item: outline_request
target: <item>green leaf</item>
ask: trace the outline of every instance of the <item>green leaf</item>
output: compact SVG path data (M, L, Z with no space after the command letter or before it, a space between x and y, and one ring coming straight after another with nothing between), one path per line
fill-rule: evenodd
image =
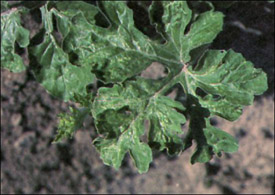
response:
M13 72L20 72L26 69L26 68L21 57L17 54L16 55L15 48L16 44L17 44L22 48L26 48L29 44L29 31L22 26L20 16L23 11L27 11L20 9L14 8L10 10L6 10L8 5L1 1L1 67L5 68ZM4 7L5 12L2 12L2 4Z
M8 10L9 9L9 5L8 1L1 1L1 17L3 12Z
M24 69L24 65L20 57L14 52L16 44L23 48L28 46L30 65L36 78L46 89L49 93L65 100L72 100L81 104L85 108L72 110L72 114L61 114L56 142L60 141L64 138L71 137L76 130L82 127L86 114L92 114L98 135L93 142L104 163L119 169L126 154L129 154L140 173L147 172L152 158L152 149L159 150L166 150L169 155L177 155L191 146L194 140L197 144L196 149L191 158L191 163L210 161L214 154L221 156L222 152L235 152L238 148L238 144L232 136L211 125L209 121L212 116L217 115L231 121L236 120L241 114L243 107L252 104L255 95L261 95L267 88L267 75L259 69L255 69L252 63L244 59L242 55L233 51L207 50L210 44L222 29L224 15L220 12L215 12L212 3L206 2L210 10L200 13L199 8L200 2L193 4L191 11L186 1L169 1L153 2L148 9L149 19L159 35L151 39L136 28L132 10L128 7L126 2L110 1L98 2L97 7L85 2L76 2L53 1L47 3L40 9L42 14L43 28L31 41L29 46L29 34L20 24L20 13L16 8L1 14L1 39L1 60L2 66L16 72ZM143 78L138 75L154 62L158 62L165 67L166 76L157 80ZM183 96L174 100L166 96L173 88L181 85L184 92ZM185 124L186 118L190 119L188 131L184 138L181 125ZM92 83L96 86L100 86L96 95L88 91ZM149 122L148 134L145 128L145 122ZM9 7L1 2L5 10Z
M177 60L183 63L186 63L190 61L190 51L196 48L201 46L212 42L213 40L222 29L223 21L223 14L220 12L215 12L212 10L203 13L198 16L195 21L191 23L192 15L192 11L188 7L187 2L183 1L179 2L169 2L165 1L167 2L162 2L164 11L164 13L162 17L162 21L164 25L164 29L160 30L162 26L160 22L156 22L153 17L155 8L156 9L158 2L153 3L150 8L150 16L151 22L155 24L158 30L163 32L162 33L166 37L167 43L166 47L177 53L178 55L176 59ZM187 25L191 22L190 29L187 29Z
M108 30L92 27L101 31L96 34L95 44L102 43L109 48L102 51L95 51L92 59L97 65L96 71L101 71L103 82L119 82L110 88L103 87L99 89L97 96L94 100L92 111L100 137L93 141L105 164L118 168L126 153L130 152L136 165L140 164L133 148L144 147L150 147L159 150L167 150L169 154L178 154L192 145L192 140L197 141L197 148L191 159L192 163L209 161L214 153L220 156L222 151L227 152L237 151L238 145L234 138L226 133L210 125L208 118L215 114L230 120L235 120L240 116L243 106L251 104L254 96L263 93L267 88L266 76L260 69L254 69L251 62L247 62L241 55L231 51L206 50L206 45L212 42L217 35L222 29L223 19L222 13L211 10L203 13L192 19L192 12L188 7L186 2L161 2L164 12L160 22L155 16L156 3L152 4L149 11L151 23L155 25L158 32L167 40L164 45L147 39L147 44L143 44L143 40L148 38L134 27L133 22L132 12L123 2L117 3L103 2L103 10L110 23ZM138 77L132 78L147 67L153 61L157 61L165 66L169 70L166 78L156 80L145 79ZM181 84L185 92L187 109L180 103L164 96L167 91L177 83ZM190 115L190 128L183 141L181 137L182 131L180 126L186 122L185 116L181 112ZM145 132L143 124L146 120L150 122L150 127L146 143L141 138ZM149 166L151 155L144 157L143 164ZM154 48L153 52L146 48L150 43L150 48ZM146 172L147 168L141 170L138 166L139 172ZM204 91L205 96L201 95L198 90ZM196 64L197 58L202 54L203 55ZM190 23L190 30L185 29ZM141 44L136 48L131 45ZM188 67L189 61L193 66ZM144 149L145 153L151 153ZM124 80L131 77L130 80Z
M131 116L131 120L127 119L125 120L130 122L126 125L117 124L111 129L104 129L105 132L102 132L102 128L100 131L103 133L108 133L104 139L100 137L94 140L94 143L102 158L104 163L108 165L114 166L116 169L120 167L123 158L127 151L129 151L139 172L142 173L147 171L149 167L149 164L152 160L152 152L150 148L146 143L142 143L139 138L144 130L142 126L143 125L141 117L135 117ZM110 123L110 117L106 122L101 121L97 123L97 127L100 126L108 126L101 123ZM127 115L124 113L116 114L120 119L122 114ZM119 134L114 139L113 137L115 133ZM106 115L109 117L111 115Z
M102 73L103 75L99 78L105 82L122 82L128 78L138 74L156 60L160 60L160 56L168 56L163 60L167 61L174 58L172 54L161 48L161 45L157 45L135 27L133 17L133 11L126 6L125 2L118 2L102 1L103 10L110 25L108 28L103 28L96 25L93 26L94 32L94 38L95 52L91 55L91 59L96 64L95 71ZM133 59L139 59L137 60L131 60Z
M250 61L246 61L242 55L231 50L227 51L213 50L209 50L203 55L194 69L191 67L184 69L184 76L182 77L181 84L187 87L188 92L199 99L200 104L204 107L209 109L212 114L220 116L231 121L236 120L241 115L243 106L253 104L254 95L259 95L267 90L267 78L265 73L260 69L255 69ZM202 98L196 91L198 88L204 91L207 94Z
M116 143L118 142L115 138L113 139L105 139L100 137L96 139L95 139L93 143L99 152L101 156L101 158L106 165L112 166L117 169L121 166L121 163L127 151L127 149L122 146L124 145L120 143Z
M71 113L69 114L63 113L59 114L59 118L60 118L58 126L58 132L53 142L54 143L56 143L62 141L62 139L67 138L72 138L73 134L79 129L83 127L83 123L85 119L89 113L89 109L85 108L75 109L70 107L70 109Z
M186 35L187 36L182 36L180 41L181 41L180 51L181 61L185 63L190 61L190 57L189 53L191 50L201 46L212 42L217 35L222 29L223 23L223 19L224 15L220 12L215 12L211 10L200 14L196 21L191 25L190 29Z
M99 72L104 75L100 79L106 82L121 82L128 78L136 75L149 66L152 62L157 61L166 66L169 70L173 71L181 66L190 60L189 52L198 47L211 42L222 29L222 25L223 17L222 13L210 11L204 13L192 24L189 32L185 35L185 29L191 18L191 11L188 7L186 2L162 2L164 9L164 13L162 20L165 26L165 37L167 37L167 42L163 45L150 39L139 31L134 25L133 14L132 10L128 8L125 2L113 2L103 1L103 10L110 24L109 28L103 28L93 25L94 35L95 53L91 54L91 59L96 65L95 71Z
M209 120L207 120L206 123L206 128L204 129L204 133L206 137L207 141L207 142L213 149L214 153L218 154L222 151L229 153L236 152L238 149L238 144L235 138L234 137L218 128L214 127L211 125Z
M190 59L189 52L196 48L211 42L216 36L221 29L223 15L219 12L208 11L204 13L192 24L189 32L184 34L185 29L191 18L191 11L187 6L186 2L163 2L164 6L164 15L162 19L165 24L165 31L167 39L167 43L161 44L152 40L137 29L134 24L133 15L133 11L126 6L125 2L116 2L102 1L102 11L99 13L97 9L90 5L91 14L86 13L86 9L80 9L84 12L79 11L78 7L83 7L83 3L70 5L70 9L62 2L56 4L57 11L52 9L57 21L57 27L64 38L62 45L64 52L71 54L76 54L79 58L74 62L78 65L83 64L90 64L99 79L107 83L114 82L122 82L128 78L139 74L153 62L157 61L163 64L172 72L181 67L183 62L188 62ZM96 14L102 14L101 17L106 19L109 24L109 28L106 28L96 25L95 18ZM51 27L50 32L52 31L52 24L44 25ZM51 22L52 18L45 20Z
M84 2L70 2L72 1L66 2L57 2L55 6L57 10L54 9L52 10L57 21L57 28L63 38L62 47L64 51L70 55L70 57L74 59L73 62L76 65L80 66L84 64L88 66L93 66L90 56L95 50L95 46L93 42L93 35L92 24L95 24L94 16L98 13L98 9L92 5Z
M147 111L150 124L150 128L148 138L150 146L155 148L159 150L162 150L166 148L169 154L179 154L183 148L183 144L182 139L178 136L184 133L181 128L181 124L184 124L186 120L185 117L174 109L175 108L179 110L184 111L185 109L182 104L173 100L168 97L161 96L153 100L149 106Z
M191 163L193 164L197 162L203 163L207 162L212 159L213 154L220 156L222 151L230 153L238 151L238 144L235 138L229 134L211 125L210 123L208 110L194 105L191 109L191 115L188 133L185 138L185 149L189 148L192 144L192 139L196 140L197 146L196 150L191 158Z
M149 146L162 150L166 148L170 154L177 154L181 151L182 141L179 135L183 133L180 125L185 123L185 117L174 109L182 110L186 110L180 103L159 94L160 91L159 82L149 79L138 78L137 82L126 82L124 86L115 85L111 88L100 88L97 96L94 101L92 112L96 122L98 133L105 137L100 137L93 142L100 153L105 164L111 165L117 168L121 165L122 160L127 151L129 151L139 172L147 172L149 164L152 160L152 153L150 147L145 143L140 141L145 130L143 125L146 119L150 121ZM116 151L120 151L118 155Z
M60 45L54 33L53 22L53 15L57 18L62 17L62 21L57 19L58 23L57 22L58 27L62 29L64 26L64 29L69 28L72 23L69 18L53 9L49 11L47 9L47 5L41 8L42 18L44 22L44 30L45 28L44 38L43 42L38 45L34 46L30 48L32 67L34 70L36 78L48 91L50 93L55 96L63 99L66 101L70 100L74 100L74 97L76 94L84 96L87 94L86 90L86 86L94 81L95 77L91 72L92 67L89 63L85 63L81 60L81 64L71 64L74 63L70 61L70 53L62 48L62 44ZM67 39L66 34L70 33L74 33L74 37L70 37L75 41L79 38L83 38L79 32L77 35L75 31L64 32L66 30L60 30ZM79 11L74 14L83 16ZM64 41L66 43L70 42L69 38ZM79 52L85 52L85 47L83 50L79 50Z

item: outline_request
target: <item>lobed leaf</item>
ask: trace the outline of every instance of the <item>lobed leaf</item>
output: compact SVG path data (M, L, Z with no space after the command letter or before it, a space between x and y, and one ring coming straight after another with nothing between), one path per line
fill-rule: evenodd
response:
M197 145L196 149L191 158L191 163L193 164L197 162L204 163L210 161L214 153L215 154L221 157L221 151L230 153L238 151L238 143L234 137L218 128L214 127L210 124L209 116L209 112L207 109L203 108L198 105L192 107L190 111L191 113L190 120L189 129L184 141L185 141L184 150L188 149L192 144L192 140L196 141Z
M161 44L150 39L135 28L133 18L132 10L129 9L124 2L103 2L104 10L110 24L109 29L104 29L97 27L93 28L100 30L95 33L97 38L95 42L99 41L104 42L104 49L95 53L91 57L97 65L97 71L101 71L104 75L102 79L107 82L121 82L128 78L138 74L143 70L149 66L152 62L157 61L165 65L170 71L174 71L180 67L182 63L186 63L190 61L189 51L211 42L222 29L223 19L223 15L219 12L209 11L202 14L191 26L189 32L185 34L186 27L191 21L191 11L188 7L186 2L162 2L164 9L164 14L161 19L165 26L164 34L167 39L165 44ZM134 61L131 59L139 59Z
M6 1L2 2L1 0L1 67L5 68L15 73L20 72L26 69L26 68L22 59L16 52L16 44L18 44L18 46L22 48L26 48L29 44L29 35L30 35L29 31L22 26L20 17L22 12L26 11L26 10L14 8L10 10L8 10L8 5Z
M118 47L112 49L116 61L108 57L107 62L102 54L99 58L104 60L103 74L109 71L108 68L114 66L112 73L124 79L118 80L109 80L109 82L120 82L111 88L100 88L97 96L94 101L92 110L98 132L101 136L94 142L105 164L119 167L124 155L129 151L132 157L136 155L132 151L132 147L139 147L141 143L156 149L161 150L166 149L169 154L178 154L192 145L192 140L197 141L197 148L191 158L192 163L209 161L215 153L220 156L222 151L227 152L235 152L238 148L238 144L232 136L210 125L209 118L214 114L230 120L235 120L240 116L243 106L251 104L255 95L263 93L267 87L266 75L260 69L254 69L251 62L247 62L241 55L231 51L206 50L205 45L212 42L216 35L221 31L223 22L223 14L210 10L199 15L195 20L191 20L192 13L185 2L162 2L163 9L162 23L154 18L155 2L149 11L151 21L166 40L165 44L147 41L154 49L154 53L150 55L151 59L163 64L169 71L166 78L158 80L148 80L138 77L132 81L123 80L132 76L123 71L130 70L136 74L146 67L151 61L141 61L145 58L149 60L146 45L138 47L139 51L144 54L143 58L133 55L122 57L116 54L120 52L130 53L121 49L125 45L133 51L132 42L140 32L133 25L132 12L122 3L116 4L107 1L104 5L104 10L110 22L109 32L104 35L104 39L110 35ZM177 83L181 83L187 98L187 111L181 103L164 96L167 91ZM185 123L184 111L190 115L190 128L184 140L179 136L182 134L181 125ZM195 49L200 49L199 53L204 53L196 65L187 67L189 62L196 62L189 53ZM146 119L151 123L147 139L148 145L140 141L142 136L145 132L143 124ZM144 158L144 164L150 164L151 154L148 158ZM198 90L204 91L205 95L198 94ZM109 33L115 28L119 33ZM128 38L129 33L133 34L132 40ZM144 34L139 40L147 39ZM190 30L186 31L187 25L190 25ZM130 63L124 59L135 60ZM98 56L94 55L97 64ZM137 165L136 158L132 158ZM142 169L141 173L148 169ZM119 151L118 155L114 151ZM131 70L134 66L135 71Z
M259 69L255 69L252 63L248 61L240 54L233 51L207 50L208 46L222 29L224 15L220 12L214 11L213 3L207 3L211 9L200 14L189 8L187 1L169 1L153 2L148 9L150 23L154 25L159 36L153 40L136 28L132 10L128 7L126 2L106 1L100 2L95 6L85 2L79 2L53 1L40 8L42 14L43 28L31 41L29 46L29 32L20 25L20 11L16 9L8 10L7 4L2 3L1 12L1 66L16 72L26 69L21 58L15 52L16 43L23 48L28 47L30 56L30 67L33 71L37 80L44 86L49 93L66 101L73 100L86 107L80 110L72 110L72 114L60 114L60 121L55 142L61 141L64 137L71 137L76 130L82 127L83 121L87 114L92 114L97 131L99 135L93 142L104 163L118 169L121 165L124 156L129 153L140 173L147 172L149 165L152 160L152 149L165 150L171 155L178 154L190 147L194 141L198 144L191 158L191 163L209 161L214 154L221 156L221 152L235 152L238 148L238 144L232 136L211 125L209 121L210 117L217 115L231 121L236 120L240 116L244 106L252 104L255 95L261 95L267 88L267 75ZM155 80L142 78L138 75L154 62L158 62L166 68L167 77ZM178 101L165 96L178 82L183 87L185 97ZM87 87L96 80L100 80L97 84L104 86L99 88L96 95L89 93ZM181 125L186 122L186 118L190 118L189 130L183 139ZM146 133L144 122L150 122L148 133Z
M212 114L220 116L231 121L236 120L241 115L243 106L253 104L254 95L259 95L267 90L267 79L266 75L262 70L254 68L252 63L245 60L241 54L236 53L232 50L227 51L213 50L209 50L202 56L197 65L193 70L190 68L184 70L185 74L181 81L182 85L187 85L188 92L197 98L202 106L209 109ZM199 88L207 94L203 98L195 92Z
M177 154L181 151L182 141L179 135L182 134L181 124L185 123L185 117L174 109L184 110L184 107L179 103L169 98L158 94L157 92L159 88L158 82L153 82L155 80L139 78L137 82L126 82L124 88L123 86L115 85L111 88L100 88L99 92L94 101L92 110L93 116L96 120L96 126L99 134L103 136L95 140L94 143L100 153L105 164L111 165L117 168L120 166L124 155L129 151L136 165L140 172L146 172L152 159L152 153L149 146L162 150L166 148L170 154ZM150 131L148 137L149 144L140 141L141 137L144 133L145 130L143 125L145 120L150 120ZM155 94L151 92L155 90ZM118 150L120 154L116 154Z
M76 94L84 96L87 94L86 90L86 86L94 81L95 78L93 73L91 73L92 67L89 63L85 63L79 64L73 64L70 59L70 52L62 48L62 44L70 42L69 38L64 40L64 42L60 45L54 33L53 20L54 15L57 18L62 17L62 19L57 19L57 26L63 30L60 30L64 37L69 33L76 35L71 39L74 41L78 40L79 36L81 38L81 34L76 34L74 27L72 31L66 32L62 28L64 27L64 29L69 28L73 24L68 20L71 19L53 9L48 11L47 5L41 8L42 16L44 23L44 29L45 29L43 42L38 45L36 45L30 48L31 57L32 65L37 80L46 88L48 92L55 96L63 99L66 101L70 100L74 100L74 97ZM84 53L85 48L79 51ZM86 24L82 24L83 27ZM75 13L76 15L79 13Z
M174 55L161 47L161 45L157 45L135 27L133 17L133 11L123 2L117 2L103 1L102 3L104 15L108 20L109 24L109 28L103 28L95 25L93 26L94 32L94 36L95 52L91 56L92 61L96 64L95 70L100 72L103 74L100 79L107 83L114 82L122 82L127 79L140 73L150 65L153 61L169 61L174 58ZM162 58L162 56L167 56L166 58Z

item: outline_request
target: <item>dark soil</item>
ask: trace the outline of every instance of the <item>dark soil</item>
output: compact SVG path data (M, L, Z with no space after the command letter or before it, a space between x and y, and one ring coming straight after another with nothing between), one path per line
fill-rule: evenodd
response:
M94 134L94 128L91 120L87 120L86 128L77 132L73 139L65 141L59 144L51 144L56 133L58 113L68 111L69 106L74 106L73 103L65 103L49 95L34 79L30 71L17 74L1 69L1 193L117 193L202 193L235 194L244 193L253 194L274 193L274 3L263 2L238 2L227 8L218 7L225 15L224 31L219 35L211 47L218 49L232 49L243 54L245 58L253 62L257 68L261 68L268 74L269 89L265 94L257 98L254 105L247 107L240 119L233 123L217 118L213 120L217 126L233 135L239 140L240 148L238 152L224 155L220 158L215 158L208 163L191 165L189 159L194 147L185 152L181 156L172 158L163 153L156 153L148 173L139 176L128 155L123 162L123 166L117 171L110 167L104 165L92 144L91 138ZM38 25L34 20L27 20L25 26L35 29ZM155 74L159 74L156 70Z

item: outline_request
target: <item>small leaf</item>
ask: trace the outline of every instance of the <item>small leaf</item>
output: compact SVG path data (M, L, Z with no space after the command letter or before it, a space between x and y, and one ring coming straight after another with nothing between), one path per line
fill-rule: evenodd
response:
M142 143L135 145L130 149L130 153L135 163L135 164L139 171L139 173L144 173L148 171L149 165L151 163L152 159L152 153L151 149L148 145L144 143Z
M71 114L65 114L63 113L59 114L59 118L60 118L58 126L58 133L55 138L53 142L54 143L56 143L62 141L62 139L67 138L72 138L73 135L76 131L77 130L83 127L83 123L89 112L90 111L86 108L77 109L71 108L70 108L71 112Z
M191 164L193 164L197 162L201 163L205 163L211 160L212 158L213 153L212 152L211 147L208 145L204 145L202 146L197 148L193 155L191 157Z
M236 152L238 149L238 144L235 138L229 134L211 125L210 124L209 120L207 120L206 128L204 129L204 133L206 137L207 141L207 142L213 149L214 153L218 154L223 151L229 153Z
M191 163L193 164L197 162L203 163L207 162L212 159L213 154L220 156L222 151L225 152L236 152L238 149L238 144L235 138L222 130L212 126L209 120L207 110L197 106L191 108L191 116L188 135L185 140L186 148L191 146L192 144L188 143L190 140L190 138L195 140L197 144L196 150L191 158Z

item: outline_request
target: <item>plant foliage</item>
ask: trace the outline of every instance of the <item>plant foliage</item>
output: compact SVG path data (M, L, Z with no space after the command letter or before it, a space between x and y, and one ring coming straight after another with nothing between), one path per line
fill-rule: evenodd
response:
M216 115L231 121L238 119L242 112L243 107L252 104L254 96L262 94L267 88L267 80L266 75L262 70L254 68L252 63L246 60L242 55L231 50L214 50L206 48L222 30L224 15L220 12L215 11L212 5L204 13L198 13L190 9L186 1L171 1L153 2L147 9L151 24L159 35L155 40L151 38L136 27L132 11L125 2L103 1L95 5L80 1L64 2L48 2L40 7L43 25L39 32L32 39L28 30L22 26L21 18L23 13L29 12L31 8L24 7L9 8L5 0L1 5L1 52L1 66L15 72L20 72L26 68L21 58L16 52L16 45L28 49L30 62L29 66L38 82L51 94L66 101L75 101L83 106L79 109L71 109L72 114L61 114L56 142L66 137L71 137L76 130L82 127L84 119L88 114L93 117L98 136L93 142L105 164L118 168L128 152L140 173L147 172L152 158L152 149L161 151L166 150L169 155L177 155L191 146L194 140L197 146L190 163L210 161L214 153L221 157L221 152L235 152L238 148L238 144L234 137L210 124L210 118ZM163 79L149 79L140 76L142 72L154 62L161 63L166 69L168 73ZM182 101L172 99L166 95L176 84L180 84L184 92ZM102 86L95 93L87 91L87 86L96 81L101 82ZM190 122L188 132L184 136L182 128L188 118ZM144 122L149 121L149 130L146 134Z

